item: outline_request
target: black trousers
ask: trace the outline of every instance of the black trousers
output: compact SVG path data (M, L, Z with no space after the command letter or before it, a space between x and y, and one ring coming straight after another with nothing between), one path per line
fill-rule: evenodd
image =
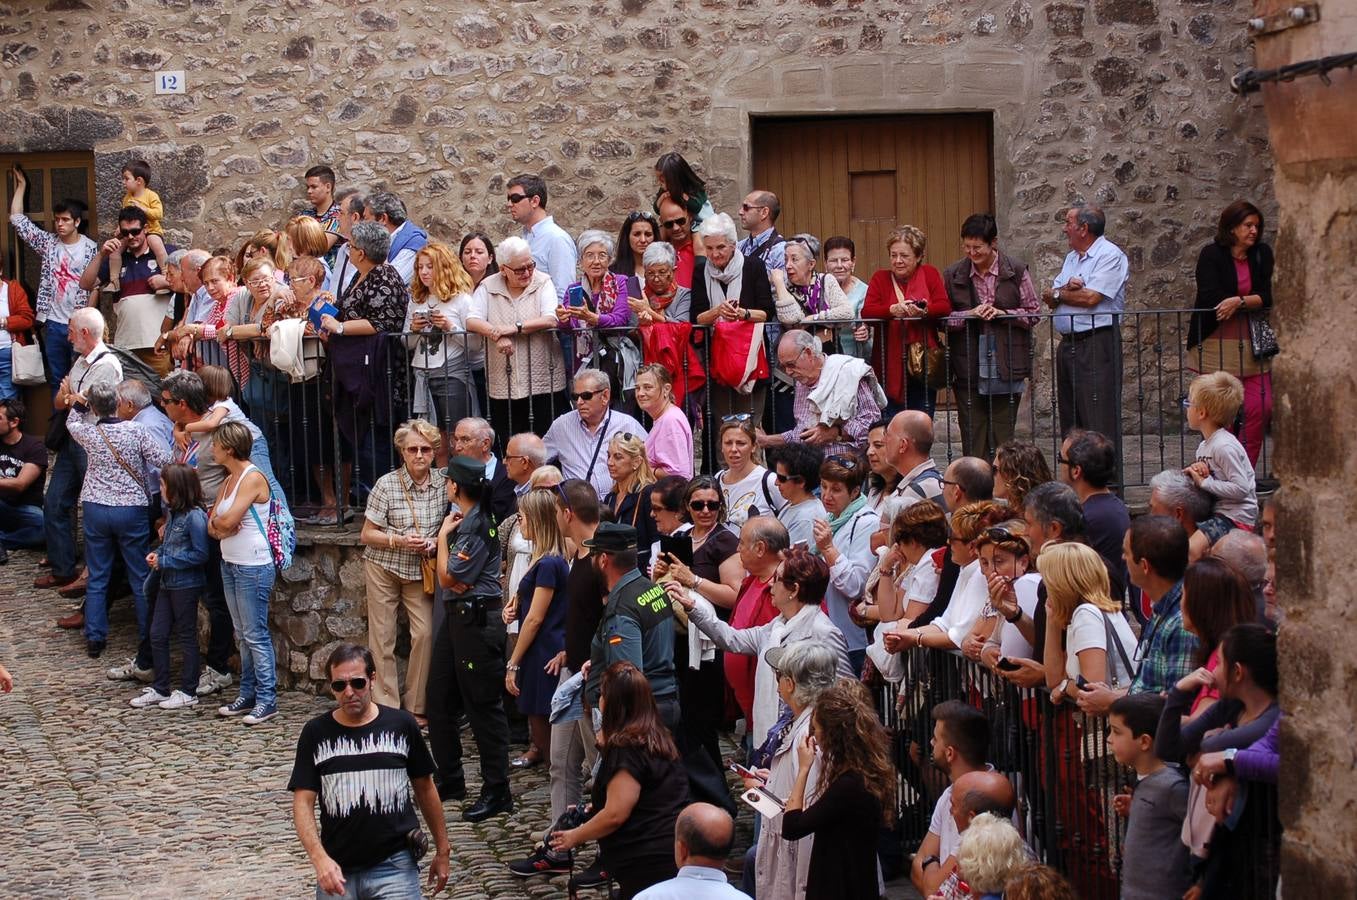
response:
M955 383L953 387L961 434L963 454L992 461L998 446L1013 439L1022 393L983 395L967 384Z
M1121 410L1122 363L1120 330L1117 325L1064 335L1057 350L1057 370L1059 419L1061 434L1066 434L1073 428L1096 431L1111 439L1116 444L1118 464L1120 470L1122 437Z
M156 596L152 598L153 608L150 629L150 644L154 675L153 687L163 695L169 696L171 683L170 660L170 638L172 633L178 636L183 654L180 689L191 696L196 694L200 671L200 661L197 633L197 618L198 598L202 591L200 587L182 588L168 588L161 586Z
M207 586L202 592L202 602L209 615L209 636L205 659L206 664L219 673L229 672L228 660L236 648L233 623L226 603L221 571L222 563L219 540L209 539L210 556L206 564Z
M442 782L464 777L462 763L463 749L456 721L459 710L465 711L479 752L483 791L508 791L508 726L502 702L505 673L505 626L499 616L499 597L482 603L472 622L459 612L465 603L454 600L447 605L445 625L435 636L426 693L426 710L431 748Z

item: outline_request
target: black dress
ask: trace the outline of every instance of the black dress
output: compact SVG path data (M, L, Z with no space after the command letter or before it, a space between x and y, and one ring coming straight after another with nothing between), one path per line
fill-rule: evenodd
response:
M594 810L601 810L606 803L608 785L619 772L626 771L640 784L640 794L629 817L617 830L599 840L600 851L607 860L608 870L618 882L623 900L627 900L645 888L674 877L677 873L673 850L675 823L679 813L688 800L688 778L681 762L651 756L642 749L629 747L611 748L604 749L594 784L592 798Z
M807 876L805 900L877 900L880 896L877 872L876 845L882 818L880 805L876 797L868 791L858 773L845 773L830 784L814 803L802 810L784 812L782 819L782 838L794 841L811 835L815 836Z
M724 719L726 692L722 652L718 647L713 660L703 662L698 669L689 668L688 661L690 634L675 634L675 668L678 679L681 711L680 744L686 755L694 750L705 750L724 786L722 758L719 743L719 730ZM738 551L738 536L728 528L718 524L699 548L694 550L692 570L695 576L709 582L720 583L720 565ZM729 621L731 610L715 606L718 617L723 621ZM728 800L728 791L724 791L721 800Z

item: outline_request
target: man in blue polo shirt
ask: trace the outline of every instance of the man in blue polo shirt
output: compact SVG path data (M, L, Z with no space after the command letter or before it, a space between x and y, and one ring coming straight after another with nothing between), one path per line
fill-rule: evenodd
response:
M119 211L117 235L103 244L80 278L81 290L94 291L99 285L111 283L110 261L116 257L120 262L114 307L116 318L112 343L114 347L131 351L163 376L170 372L171 358L168 352L155 352L155 347L162 333L172 325L169 292L159 296L156 291L169 290L169 281L162 272L148 241L146 213L138 207L128 206ZM167 245L166 252L173 253L177 248Z

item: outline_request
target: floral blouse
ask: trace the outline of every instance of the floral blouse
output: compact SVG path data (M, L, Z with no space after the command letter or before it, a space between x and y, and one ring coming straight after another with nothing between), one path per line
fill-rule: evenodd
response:
M403 327L410 298L408 287L397 271L388 263L372 268L365 277L355 280L341 297L336 305L340 313L337 318L341 321L366 319L378 333L399 333Z

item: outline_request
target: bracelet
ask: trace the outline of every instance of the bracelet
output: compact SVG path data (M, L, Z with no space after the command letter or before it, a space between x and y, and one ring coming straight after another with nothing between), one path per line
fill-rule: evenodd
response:
M1011 624L1017 624L1022 619L1023 613L1021 608L1019 607L1016 613L1013 617L1004 616L1005 621Z
M923 646L923 633L921 628L916 633L916 647L920 647Z
M388 549L394 549L394 534L389 533L387 534L388 540Z
M693 582L691 586L691 590L695 591L699 591L699 586L702 581L701 577L694 575Z
M520 666L515 664L506 664L506 672L516 672L520 671Z

